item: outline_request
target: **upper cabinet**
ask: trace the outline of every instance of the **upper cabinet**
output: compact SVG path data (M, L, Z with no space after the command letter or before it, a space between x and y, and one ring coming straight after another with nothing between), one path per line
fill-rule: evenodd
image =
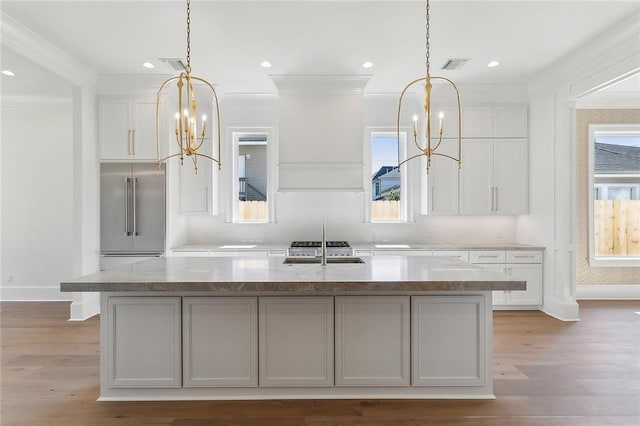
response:
M527 107L522 105L510 106L471 106L462 108L462 166L459 173L455 162L436 158L432 163L431 173L429 177L429 214L522 214L528 211L528 142ZM457 126L457 113L452 107L443 111L443 140L441 149L449 150L454 149L450 145L457 145L457 129L451 130L452 126ZM435 135L439 126L435 113L431 134Z
M155 124L156 120L156 100L144 100L120 98L116 99L101 99L99 104L100 148L100 160L157 160ZM160 139L164 145L164 135Z

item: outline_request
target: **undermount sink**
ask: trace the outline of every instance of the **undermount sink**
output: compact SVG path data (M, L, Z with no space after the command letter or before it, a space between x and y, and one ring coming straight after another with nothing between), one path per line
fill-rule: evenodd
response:
M321 257L309 257L301 256L299 257L286 257L282 264L321 264ZM334 264L357 263L364 263L361 257L354 257L340 256L338 257L327 257L327 264Z

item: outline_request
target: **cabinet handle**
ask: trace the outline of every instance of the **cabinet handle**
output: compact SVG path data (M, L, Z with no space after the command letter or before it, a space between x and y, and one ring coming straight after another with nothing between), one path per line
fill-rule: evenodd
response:
M130 156L132 155L131 144L131 130L128 130L128 138L127 142L128 146L128 155Z
M429 196L429 211L433 212L434 211L433 204L433 193L434 187L435 186L431 185Z
M534 256L532 255L514 255L514 258L534 258Z
M135 130L136 129L132 130L132 155L136 156L135 149Z
M498 211L498 187L494 187L495 189L495 196L494 198L495 202L495 206L494 211Z
M499 256L495 255L478 255L478 258L496 258Z
M208 191L208 187L205 187L205 211L209 211Z

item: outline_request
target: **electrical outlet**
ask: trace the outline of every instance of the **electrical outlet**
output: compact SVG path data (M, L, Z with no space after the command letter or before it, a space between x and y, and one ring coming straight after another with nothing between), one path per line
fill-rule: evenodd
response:
M8 283L12 283L14 279L14 277L13 273L8 273L7 276L7 281Z

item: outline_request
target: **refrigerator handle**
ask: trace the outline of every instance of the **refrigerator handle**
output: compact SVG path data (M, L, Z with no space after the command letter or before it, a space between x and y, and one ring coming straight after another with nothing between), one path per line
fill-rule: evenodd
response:
M133 235L135 236L139 235L137 231L137 202L136 191L138 183L138 178L134 178L133 181L133 203L132 201L133 207Z
M128 177L124 179L125 190L124 191L125 204L124 202L125 208L125 235L130 237L131 233L129 230L129 183L130 179Z

